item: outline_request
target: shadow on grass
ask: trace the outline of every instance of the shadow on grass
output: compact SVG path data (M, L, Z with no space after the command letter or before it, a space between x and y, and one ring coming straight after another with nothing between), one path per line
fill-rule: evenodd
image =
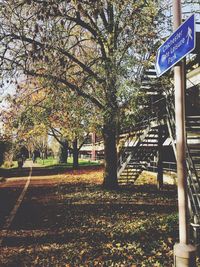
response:
M155 216L159 216L165 214L171 214L176 211L176 207L161 205L157 206L148 204L79 204L65 204L63 201L64 210L63 207L55 208L54 204L47 206L40 203L36 205L24 205L23 209L19 212L11 229L13 233L10 237L8 235L3 245L12 247L21 246L28 246L36 244L41 244L52 243L61 244L74 242L77 240L83 240L94 245L96 243L105 243L114 239L117 242L132 242L139 239L147 239L153 236L156 238L156 232L161 232L157 224L151 222ZM123 226L123 220L127 220L127 224L135 221L141 219L140 228L123 232L123 227L120 227L121 222ZM150 216L148 222L146 220L146 216ZM132 214L129 216L126 214Z
M69 163L65 164L66 163L61 163L59 164L54 164L46 166L43 167L46 168L61 168L59 169L68 168L73 168L73 163ZM91 162L87 161L89 162L80 162L79 164L79 168L85 167L86 165L86 167L97 166L101 166L102 164L95 162Z
M62 266L130 266L138 262L137 267L142 266L157 266L155 262L161 262L161 266L167 266L166 262L172 262L173 258L167 254L172 250L174 242L177 240L177 228L176 205L175 201L176 193L175 187L167 186L163 193L156 190L154 185L138 186L134 188L122 188L121 190L109 191L103 190L99 185L82 183L74 184L62 184L48 188L44 186L36 187L30 187L27 193L25 201L19 210L8 234L4 241L2 250L9 251L7 256L3 256L3 261L7 264L2 266ZM151 257L150 265L148 257ZM99 265L95 264L99 261ZM143 261L143 265L139 264ZM161 256L158 256L158 251Z
M109 192L111 191L102 190L100 186L82 183L75 184L65 184L58 187L52 187L48 188L44 186L29 188L27 199L18 212L11 229L21 234L6 238L5 246L16 246L49 243L56 243L61 244L67 242L72 242L76 239L87 239L87 243L94 239L104 239L104 233L109 236L111 229L128 221L130 223L140 219L144 227L140 229L148 229L146 220L149 216L152 220L155 216L160 216L173 213L177 211L176 203L174 201L176 194L175 190L171 187L162 192L156 191L154 185L142 186L137 186L134 188L126 190L125 189ZM126 237L122 227L120 236L114 238L122 239L135 238L129 233ZM30 231L31 235L25 235ZM24 231L24 235L19 231ZM169 189L172 192L169 194Z

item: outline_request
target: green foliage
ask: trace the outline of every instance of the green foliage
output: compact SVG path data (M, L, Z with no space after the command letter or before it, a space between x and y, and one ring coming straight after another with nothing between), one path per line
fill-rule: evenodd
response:
M15 142L13 145L12 149L13 155L13 160L16 161L23 156L24 158L28 158L29 154L28 156L28 151L25 145L25 141L24 143L19 142Z

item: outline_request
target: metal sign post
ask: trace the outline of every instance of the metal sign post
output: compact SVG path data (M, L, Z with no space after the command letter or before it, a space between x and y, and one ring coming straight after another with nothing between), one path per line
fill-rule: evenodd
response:
M174 267L196 267L196 248L189 244L189 232L188 209L187 186L187 180L186 157L186 145L185 122L185 81L186 77L184 67L184 62L182 61L177 64L174 68L175 101L176 127L176 138L177 160L177 165L178 187L178 198L179 220L179 236L180 242L174 246ZM181 24L181 0L173 0L173 20L174 32Z

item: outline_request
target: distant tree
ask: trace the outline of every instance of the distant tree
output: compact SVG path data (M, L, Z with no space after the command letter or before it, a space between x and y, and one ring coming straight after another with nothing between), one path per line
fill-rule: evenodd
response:
M12 144L11 139L5 138L4 136L0 136L1 140L0 138L0 167L3 163L4 164L5 161L9 161L9 162L10 164L12 160L11 161L12 156Z
M4 161L4 157L6 149L6 143L4 141L0 141L0 167L2 165Z
M95 111L89 103L87 103L82 99L78 99L75 103L74 99L76 96L72 93L62 92L56 88L50 88L50 84L43 84L41 80L27 78L26 82L20 84L17 89L14 95L8 97L7 102L9 106L9 109L4 111L4 120L9 127L11 132L15 132L15 138L20 142L26 142L26 144L29 149L31 155L35 149L40 151L40 154L45 156L47 149L47 135L53 136L60 145L59 161L62 163L67 162L68 153L69 149L73 156L73 167L78 168L78 153L84 142L87 132L92 131L97 123L95 120L96 116ZM19 111L16 113L16 109Z

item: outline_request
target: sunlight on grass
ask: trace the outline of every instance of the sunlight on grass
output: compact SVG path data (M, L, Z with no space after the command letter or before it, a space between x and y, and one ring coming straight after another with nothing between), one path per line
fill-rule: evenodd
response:
M5 161L3 165L2 164L1 168L6 169L11 169L19 167L18 166L18 165L17 161L13 161L11 162Z
M58 159L51 157L50 157L46 159L37 158L37 163L43 165L45 167L57 167L55 166L62 167L72 167L73 163L73 158L71 157L68 158L67 163L60 163L59 164ZM99 163L95 161L93 161L86 159L79 159L79 164L80 166L84 166L99 165Z

